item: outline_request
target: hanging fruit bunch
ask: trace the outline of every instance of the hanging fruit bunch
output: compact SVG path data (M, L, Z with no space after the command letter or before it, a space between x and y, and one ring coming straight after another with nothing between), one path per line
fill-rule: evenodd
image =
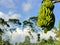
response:
M37 26L41 27L44 31L46 34L46 32L51 30L54 26L55 21L55 17L53 13L54 5L54 4L52 0L42 0L42 3L40 8L38 12L38 15Z

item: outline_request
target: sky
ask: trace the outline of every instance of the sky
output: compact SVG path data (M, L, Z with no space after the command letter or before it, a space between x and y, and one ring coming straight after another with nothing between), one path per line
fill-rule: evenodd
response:
M2 14L2 17L6 20L9 18L7 17L12 18L17 18L22 22L30 17L34 16L38 16L38 11L40 7L41 3L42 0L0 0L0 18ZM56 19L55 23L56 28L58 26L58 22L60 19L60 3L53 4L55 5L54 11L53 11L55 15L55 21ZM3 17L4 16L6 17Z
M11 44L23 42L22 43L25 41L25 37L28 36L29 36L31 44L32 43L37 43L38 42L37 39L38 39L37 34L40 34L39 38L40 36L40 41L42 41L42 39L48 40L50 37L50 35L53 39L54 40L58 39L56 38L56 34L52 31L54 30L49 31L46 33L45 34L43 30L42 33L40 30L38 33L30 31L33 30L28 26L25 28L24 28L23 32L21 29L17 28L16 29L16 30L11 33L9 30L7 32L6 29L2 35L2 39L5 41L7 41L8 40ZM28 33L29 31L30 33L31 34Z
M42 0L0 0L0 18L2 18L6 21L11 18L15 19L19 19L20 21L21 22L22 22L30 17L37 16L38 16L38 11L40 7L41 3ZM12 33L8 30L7 32L6 29L2 36L3 40L8 40L8 37L10 39L10 43L15 43L15 41L18 42L24 41L25 37L26 36L30 36L31 40L29 41L34 42L35 41L36 43L37 38L36 40L36 35L38 35L34 32L31 32L34 38L33 40L30 35L27 33L32 30L30 30L31 28L28 29L28 27L23 30L21 30L19 26L18 29L16 26L16 31L13 31ZM58 22L60 19L60 15L59 17L60 11L60 3L56 3L55 5L54 3L55 7L53 11L55 15L55 20L56 18L55 24L56 28L58 26ZM53 31L48 31L48 33L46 34L42 31L43 32L39 32L37 33L41 34L41 39L43 36L43 40L45 37L46 39L50 37L50 35L53 37L55 37L55 35ZM2 28L4 27L1 27L1 24L0 27ZM6 28L5 25L4 28ZM10 25L12 25L11 23ZM9 29L8 27L7 29ZM14 26L15 26L15 25L14 24ZM13 29L13 26L12 27ZM12 36L12 37L11 38L11 36Z

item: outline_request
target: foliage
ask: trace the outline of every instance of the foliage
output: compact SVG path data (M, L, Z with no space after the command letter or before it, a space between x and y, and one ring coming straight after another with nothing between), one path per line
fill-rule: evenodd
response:
M38 18L37 25L40 27L42 27L45 33L50 30L54 27L55 19L55 17L53 13L54 6L52 0L43 0L41 6L41 7L38 12Z
M43 39L40 43L40 36L41 35L37 34L37 38L38 36L37 41L39 42L35 43L30 43L30 37L28 36L25 37L25 41L24 42L16 43L15 44L16 45L60 45L60 39L58 40L53 40L53 38L51 37L47 40ZM0 38L0 45L15 45L13 44L10 44L9 41L3 41L1 37ZM58 30L57 32L57 36L58 34L59 33L60 33ZM2 28L1 31L3 34ZM58 37L60 38L59 35ZM34 19L34 18L33 17L33 19ZM31 20L30 21L31 23ZM33 22L32 21L32 23L33 23Z
M23 28L27 26L33 27L32 26L33 23L28 21L24 21L23 24Z
M37 34L38 39L37 40L39 43L40 39L40 34Z
M21 25L21 24L18 19L9 19L9 22L11 22Z
M11 26L11 24L9 24L10 22L14 24L15 25L16 24L21 25L21 24L18 19L10 19L7 21L3 20L5 19L0 18L0 45L11 45L9 42L9 40L5 41L2 40L2 35L4 32L5 31L9 30L10 31L15 30L15 28L14 27L10 28ZM9 28L10 29L8 29L8 28Z
M59 21L59 24L58 27L60 31L60 19Z
M27 26L30 26L32 29L32 31L37 32L41 30L41 28L37 26L37 16L33 16L35 17L31 17L27 20L23 21L23 28Z
M5 20L1 18L0 19L0 24L4 25L2 26L7 25L9 28L9 26Z

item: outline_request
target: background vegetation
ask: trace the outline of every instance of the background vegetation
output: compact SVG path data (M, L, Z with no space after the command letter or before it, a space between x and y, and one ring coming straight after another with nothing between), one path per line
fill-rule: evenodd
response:
M2 34L4 33L4 29L2 29L0 28L0 45L60 45L60 21L59 21L59 24L58 24L59 26L56 28L55 26L53 29L55 30L54 32L57 34L57 36L56 35L57 39L55 40L51 37L48 40L43 39L42 41L40 41L40 35L39 34L37 34L37 37L39 37L37 38L37 43L30 43L30 37L28 36L25 37L25 41L22 43L21 41L20 43L10 44L9 39L7 41L2 40L2 37L1 36L2 36ZM34 26L36 26L35 22L36 23L37 17L31 17L31 18L29 18L29 19L23 22L23 28L26 27L28 25L32 27L32 31L36 32L36 31L39 31L40 28L37 29L36 27L34 28ZM21 23L17 19L15 19L14 20L12 19L7 22L11 22L15 24L17 24L21 26ZM3 28L5 24L8 28L10 25L8 24L6 21L4 23L1 23L3 21L3 19L0 19L0 24L3 25ZM15 31L15 30L11 30L16 28L12 28L10 29L11 32ZM37 27L39 27L37 26ZM29 32L30 33L30 32ZM31 34L30 35L31 35Z

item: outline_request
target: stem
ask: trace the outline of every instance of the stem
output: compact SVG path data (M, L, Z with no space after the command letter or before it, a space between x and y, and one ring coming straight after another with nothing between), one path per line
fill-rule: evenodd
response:
M55 0L54 3L56 3L60 2L60 0Z
M48 29L47 31L47 28L44 28L44 33L47 33Z

